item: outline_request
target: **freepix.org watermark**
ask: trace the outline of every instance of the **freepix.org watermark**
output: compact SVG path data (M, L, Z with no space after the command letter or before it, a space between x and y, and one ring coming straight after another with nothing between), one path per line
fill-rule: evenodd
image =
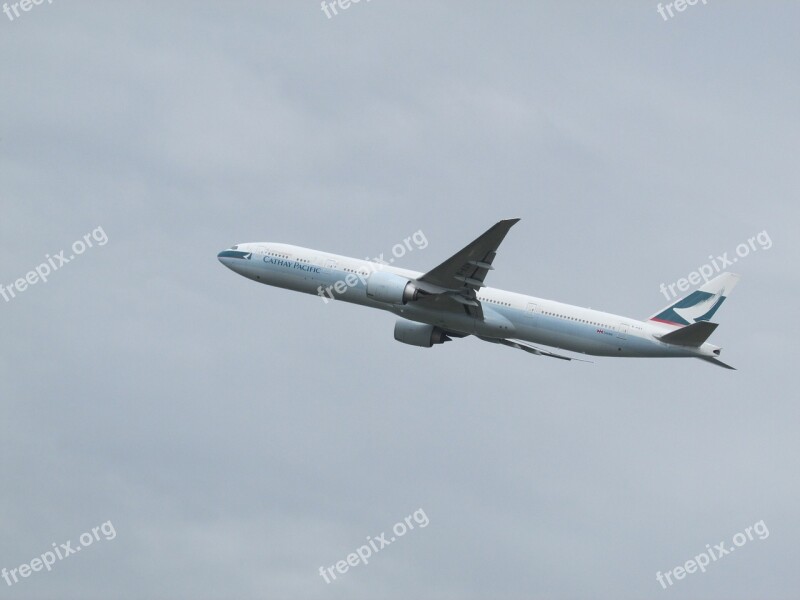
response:
M347 555L345 559L339 561L329 567L319 567L319 575L328 583L337 579L336 573L343 575L351 568L362 564L366 565L371 557L415 528L415 523L421 528L425 528L429 523L429 519L422 508L418 508L413 514L408 516L402 521L397 522L392 528L393 535L387 539L387 533L382 533L377 537L367 536L367 544L362 545L353 552Z
M343 11L349 9L353 4L357 4L362 0L339 0L327 1L323 0L321 3L321 10L324 12L328 19L330 19L339 14L337 8ZM371 0L364 0L365 3Z
M704 5L707 5L707 0L674 0L674 2L670 2L665 5L659 3L656 10L663 19L665 21L675 16L673 9L677 12L684 12L688 6L693 6L700 2Z
M371 274L382 269L407 253L415 249L422 250L428 246L428 240L421 229L405 239L400 243L394 244L391 250L392 256L387 261L384 257L385 253L381 253L378 257L372 258L365 257L365 260L369 261L368 265L361 268L357 271L348 273L345 277L326 287L320 285L317 289L317 293L326 304L331 300L335 299L333 293L341 295L349 288L353 287L360 283L364 285Z
M90 546L96 541L101 541L101 532L105 540L109 541L114 539L117 534L110 520L99 526L95 527L79 536L80 544L73 547L71 540L61 544L52 543L52 549L48 549L39 556L15 568L10 569L2 568L0 574L9 587L19 582L20 578L27 578L33 573L44 569L50 572L56 563Z
M71 245L71 253L67 258L65 249L54 255L46 254L45 261L22 277L6 287L0 282L0 295L6 302L10 302L18 293L22 293L29 287L41 282L46 283L51 274L96 245L103 246L108 242L108 237L102 227L98 227Z
M11 21L21 16L19 11L28 12L35 6L42 4L45 0L20 0L19 2L15 2L11 4L5 3L3 5L3 11ZM47 0L48 4L52 4L52 0Z
M773 243L768 233L764 230L753 237L748 238L747 243L740 243L735 247L735 257L729 257L729 251L717 256L709 255L710 263L702 265L690 273L684 278L679 279L673 283L668 285L661 283L660 290L669 301L678 295L674 288L681 292L687 291L690 286L697 285L702 281L707 282L726 268L731 266L739 260L760 249L767 250L771 248Z
M769 531L763 519L752 526L745 528L744 532L739 532L732 537L733 546L726 546L724 540L713 546L706 544L706 551L699 554L693 558L665 573L657 572L656 579L663 589L667 589L667 584L670 586L674 584L673 578L677 581L685 578L687 574L692 574L698 571L705 573L706 567L712 563L733 552L738 548L755 539L753 534L758 535L758 539L765 540L769 535Z

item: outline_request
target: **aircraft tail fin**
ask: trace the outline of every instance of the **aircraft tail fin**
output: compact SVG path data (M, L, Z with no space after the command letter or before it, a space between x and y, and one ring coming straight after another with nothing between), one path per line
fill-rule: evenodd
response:
M683 327L700 322L706 322L711 319L738 282L740 276L731 272L726 272L707 282L697 290L669 305L649 318L650 321L676 326Z

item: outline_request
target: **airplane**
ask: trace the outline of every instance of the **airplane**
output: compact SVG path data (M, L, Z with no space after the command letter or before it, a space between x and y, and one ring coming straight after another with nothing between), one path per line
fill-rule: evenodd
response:
M325 302L334 299L388 311L400 317L394 325L394 340L410 345L427 348L468 336L522 350L535 355L565 360L583 360L539 346L594 356L663 358L670 357L694 357L731 370L736 370L719 359L721 348L706 341L719 325L710 321L738 281L739 275L724 272L691 293L664 308L644 321L489 287L483 282L493 266L498 248L512 226L521 219L500 220L461 250L428 272L417 272L374 260L363 260L281 243L241 243L219 252L218 259L225 266L248 279L268 285L321 296Z

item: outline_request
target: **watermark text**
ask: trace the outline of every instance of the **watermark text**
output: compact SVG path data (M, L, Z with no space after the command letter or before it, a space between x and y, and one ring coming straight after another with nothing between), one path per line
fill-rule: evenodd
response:
M699 571L704 573L707 567L712 563L733 552L738 548L755 539L753 534L758 535L758 539L765 540L769 535L769 531L763 519L752 526L745 528L744 532L739 532L732 537L733 546L726 546L725 540L713 546L706 544L706 551L702 552L684 563L664 573L656 572L656 579L663 589L673 585L676 581L684 579L687 574L692 574Z
M27 578L33 573L44 569L49 571L60 561L90 546L96 541L101 541L100 533L102 533L105 540L113 540L117 534L110 520L97 527L93 527L90 532L85 532L78 537L80 544L73 546L70 540L61 544L52 543L52 547L37 557L13 569L2 568L0 574L9 587L19 582L20 578Z
M678 293L675 288L680 292L685 292L693 285L698 285L702 280L705 284L714 276L736 263L740 258L744 258L759 249L768 250L774 245L768 233L765 229L755 236L748 238L747 243L739 243L735 249L735 256L729 257L730 252L725 252L721 255L709 255L710 263L703 264L684 278L680 278L675 282L668 285L661 283L660 290L668 300L675 298Z
M71 247L71 253L67 258L65 249L52 256L46 253L45 261L26 274L7 286L0 283L0 296L8 303L16 297L17 293L23 293L28 287L40 282L46 283L50 275L82 254L88 249L93 247L95 243L99 246L104 246L108 241L108 237L102 227L98 227L91 232L84 235L82 239L76 240Z
M392 535L387 539L387 532L374 537L368 535L366 539L368 543L361 546L341 560L328 567L319 566L319 574L328 584L337 579L337 573L343 576L351 567L355 567L361 564L367 565L370 558L415 528L416 523L420 529L427 527L430 521L424 510L420 507L413 514L408 516L402 521L397 522L392 528Z

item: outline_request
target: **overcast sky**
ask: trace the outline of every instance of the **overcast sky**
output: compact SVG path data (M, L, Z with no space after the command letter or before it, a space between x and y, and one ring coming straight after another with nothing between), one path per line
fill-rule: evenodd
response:
M110 520L116 534L0 590L8 598L795 598L800 581L797 566L800 421L795 382L800 128L800 8L796 3L707 1L663 19L652 0L601 2L432 2L364 0L328 18L316 0L281 2L86 2L55 0L0 16L0 236L0 283L6 287L88 234L93 246L1 305L0 566L11 570ZM597 359L591 364L552 360L467 338L426 350L393 341L393 315L259 285L220 266L215 254L238 241L286 242L355 257L376 256L421 229L430 244L405 255L397 266L427 271L502 218L521 217L500 248L489 285L644 319L667 303L659 289L765 231L771 243L738 260L741 283L720 311L714 341L737 372L693 360ZM769 534L663 590L655 578L763 519ZM318 573L421 508L429 520L328 585Z

